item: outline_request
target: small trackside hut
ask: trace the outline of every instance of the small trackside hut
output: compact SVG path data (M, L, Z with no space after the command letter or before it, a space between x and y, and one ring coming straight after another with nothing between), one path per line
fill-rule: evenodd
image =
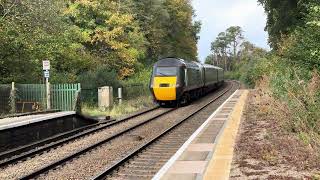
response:
M169 57L159 60L154 66L153 71L150 82L150 88L155 100L159 105L164 106L171 104L185 104L191 100L196 99L213 90L222 85L224 81L224 69L214 66L200 63L196 62L188 62L182 59Z

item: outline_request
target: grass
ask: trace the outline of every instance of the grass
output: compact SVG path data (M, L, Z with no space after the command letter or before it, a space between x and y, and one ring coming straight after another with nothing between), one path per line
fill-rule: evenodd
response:
M122 104L116 104L112 107L108 109L104 110L105 109L100 109L97 107L90 106L83 104L82 107L82 113L86 115L93 116L111 116L112 118L116 118L130 114L130 113L138 111L144 108L146 108L154 106L154 104L151 96L141 96L137 98L130 100L124 100Z

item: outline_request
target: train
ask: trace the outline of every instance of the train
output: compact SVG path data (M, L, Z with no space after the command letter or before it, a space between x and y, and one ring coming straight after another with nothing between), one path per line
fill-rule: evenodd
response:
M182 105L187 104L193 100L198 98L222 85L224 82L224 71L222 68L211 65L198 63L199 62L188 62L183 59L171 57L161 59L155 63L153 69L150 81L150 89L155 101L161 106L176 105Z

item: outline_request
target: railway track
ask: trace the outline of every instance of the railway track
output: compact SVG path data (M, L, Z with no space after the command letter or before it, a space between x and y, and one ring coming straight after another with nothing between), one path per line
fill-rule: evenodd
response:
M214 102L225 94L233 89L236 84L235 84L215 98L176 123L149 141L137 148L129 154L123 158L107 168L99 174L92 178L96 180L105 179L151 179L158 171L167 161L181 146L187 139L202 123L198 121L187 121L189 120L201 111L209 106Z
M95 123L90 125L79 128L73 130L58 134L48 138L34 142L34 143L29 144L15 148L5 151L1 152L0 155L0 167L3 166L2 161L5 161L15 156L17 156L27 152L45 145L48 144L58 141L65 138L70 137L72 136L96 127L99 126L106 124L109 124L116 120L110 120L108 121Z
M81 164L86 165L82 168L90 171L90 167L85 159L91 160L92 159L97 161L107 159L105 154L94 155L103 150L115 153L119 151L117 155L112 159L101 164L102 166L99 171L105 167L110 167L110 164L114 164L110 170L100 174L97 178L103 177L114 169L118 169L127 159L122 156L128 152L133 152L130 157L139 152L148 145L168 133L177 126L178 126L198 112L194 112L187 117L182 121L173 121L170 123L175 125L174 126L158 128L161 118L165 120L169 118L172 112L177 110L175 109L169 109L155 115L148 119L141 121L135 125L126 127L121 130L114 130L115 133L92 143L88 146L84 147L77 151L55 159L44 163L41 158L27 158L29 162L16 165L10 165L9 167L0 169L4 174L0 173L0 178L13 179L19 178L23 179L38 178L52 178L60 171L64 171L60 169L66 169L65 172L71 172L70 167L75 164L81 167ZM228 86L228 90L223 91L219 96L215 95L215 99L200 108L203 109L217 99L218 99L226 93L232 88ZM139 131L146 130L147 128L146 137L149 133L151 137L140 140ZM111 147L118 143L123 143L125 142L129 143L127 145L116 147L113 150ZM35 167L28 168L33 162L37 162L39 161L43 163ZM154 123L158 119L158 124L152 128L148 129L149 124ZM63 153L63 146L57 147L55 152L62 151ZM44 152L41 156L49 156L53 154L49 152ZM153 138L152 133L157 133L162 132L160 136L154 137ZM166 147L166 149L176 149L176 145L171 147ZM12 173L15 172L14 176L9 176L5 173ZM134 138L134 142L130 144L131 141L127 141L131 139ZM184 113L191 112L187 108ZM90 174L98 174L95 170ZM122 157L122 161L115 161L120 158ZM75 178L77 177L64 176L70 178ZM169 155L170 153L162 153L165 155ZM80 177L85 177L80 175L82 173L79 173ZM155 164L159 164L160 160ZM59 175L56 177L64 177ZM124 153L121 153L123 149ZM22 170L24 172L18 172Z
M105 136L111 133L105 133L109 130L113 131L116 129L126 128L126 127L149 118L156 118L166 114L167 110L162 109L158 107L155 107L135 114L125 118L119 120L104 124L100 124L93 128L88 130L64 139L54 142L47 141L49 144L39 147L38 147L36 143L31 145L26 148L30 148L34 147L35 149L24 153L12 156L8 155L20 151L20 149L11 151L3 155L10 157L0 162L0 171L4 171L9 168L14 166L27 168L27 166L24 166L25 161L32 161L32 159L36 158L36 162L38 157L47 154L51 157L54 152L60 153L58 151L63 147L78 141L84 140L90 138L92 135L91 139L97 140L97 136L101 134ZM90 146L95 143L94 141L92 142L88 142L83 146ZM7 177L7 176L0 172L0 179ZM74 146L72 150L76 149L78 148Z
M127 121L131 119L145 114L161 108L158 106L134 114L124 118L117 120L113 120L105 122L101 122L80 128L74 130L59 134L49 138L35 142L31 144L20 147L7 151L0 153L0 168L13 163L24 160L24 159L29 158L35 155L48 150L69 142L76 139L80 138L104 129Z

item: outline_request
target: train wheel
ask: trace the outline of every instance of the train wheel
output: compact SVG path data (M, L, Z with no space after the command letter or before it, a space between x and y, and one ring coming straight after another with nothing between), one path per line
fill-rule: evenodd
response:
M177 102L178 106L183 106L188 104L189 100L188 96L185 94L181 97L181 98L179 102L178 103Z

